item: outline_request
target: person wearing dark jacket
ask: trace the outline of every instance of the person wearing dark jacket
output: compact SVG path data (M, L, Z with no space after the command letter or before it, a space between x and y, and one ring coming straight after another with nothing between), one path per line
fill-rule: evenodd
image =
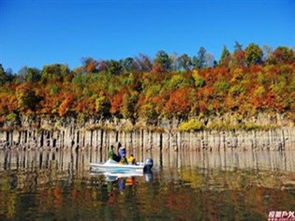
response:
M115 154L114 150L114 146L112 144L108 152L108 159L111 159L118 162L120 161L119 157Z

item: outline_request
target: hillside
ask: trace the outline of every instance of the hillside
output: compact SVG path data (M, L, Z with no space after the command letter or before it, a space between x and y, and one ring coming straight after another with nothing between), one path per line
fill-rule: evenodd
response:
M110 118L127 119L134 123L139 120L143 121L150 125L157 125L160 120L167 120L176 119L180 121L186 121L190 119L197 119L194 125L187 128L200 128L207 126L205 121L198 125L198 120L207 117L217 117L225 115L234 116L238 123L262 113L271 116L280 115L294 123L295 118L295 54L293 50L287 47L280 47L266 54L257 44L250 44L244 49L236 45L235 50L230 53L225 46L219 61L214 61L213 56L206 52L205 48L201 48L196 56L190 57L185 54L180 56L170 55L163 51L159 51L153 60L144 55L134 58L127 58L119 61L111 60L97 60L90 58L85 58L81 67L70 70L67 65L59 64L46 65L40 70L30 67L24 67L15 75L4 71L3 67L0 68L0 119L2 123L9 122L16 122L23 117L56 118L72 117L78 119L86 120L90 118L99 119L106 119Z

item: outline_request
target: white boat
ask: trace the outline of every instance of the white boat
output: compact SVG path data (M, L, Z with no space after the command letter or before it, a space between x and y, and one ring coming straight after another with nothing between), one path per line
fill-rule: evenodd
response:
M139 173L137 172L143 173L146 169L150 170L152 167L152 165L153 163L151 159L149 159L145 162L147 163L136 163L136 165L125 164L121 164L111 159L110 159L103 163L90 163L90 168L95 171L95 170L101 172L121 173Z

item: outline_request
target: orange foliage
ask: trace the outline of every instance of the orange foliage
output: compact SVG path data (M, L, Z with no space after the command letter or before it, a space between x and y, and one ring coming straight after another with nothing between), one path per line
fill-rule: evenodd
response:
M244 63L245 57L245 52L242 50L238 50L240 51L236 51L234 54L234 58L236 62L238 65L242 65Z
M124 94L123 93L119 93L117 94L112 98L111 102L111 106L110 113L113 114L119 114L123 106L123 98Z
M74 99L73 95L69 94L68 93L65 97L64 101L61 104L58 111L59 115L62 116L66 115L70 110L72 103L73 105Z
M83 113L89 115L90 115L95 112L95 100L93 99L82 98L78 103L76 107L75 106L75 111L78 113Z
M156 73L164 72L163 71L163 69L161 65L159 64L153 66L153 70L152 71Z
M188 114L188 113L190 110L191 105L190 102L190 92L189 88L183 88L176 90L170 94L169 100L166 103L164 108L164 112L169 116L180 116Z
M285 58L288 54L281 49L275 51L273 56L284 59L281 64L279 58L274 62L265 62L264 64L245 66L245 53L241 50L234 52L228 65L224 65L220 67L206 68L189 71L180 70L163 73L161 65L153 65L153 70L149 72L140 71L115 75L107 74L108 62L91 62L83 67L89 74L83 74L73 71L63 73L67 76L58 80L54 78L49 81L31 82L15 80L0 86L0 119L5 119L11 112L15 114L61 116L82 114L84 116L94 116L101 117L97 110L101 98L105 97L107 101L106 108L102 111L104 117L113 116L130 118L144 117L149 116L154 122L162 117L169 118L185 118L189 115L198 115L200 112L204 114L233 112L238 111L244 115L252 116L259 111L286 113L291 119L295 118L295 107L294 103L295 89L295 62L290 57ZM98 74L90 74L102 69L105 64L104 72ZM136 95L134 100L130 98L131 92ZM109 108L109 100L111 100L111 108ZM202 82L198 85L198 80Z

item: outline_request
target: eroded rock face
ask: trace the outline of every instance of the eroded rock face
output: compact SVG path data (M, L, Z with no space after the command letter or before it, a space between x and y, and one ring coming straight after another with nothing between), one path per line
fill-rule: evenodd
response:
M295 149L295 129L292 124L279 116L276 122L279 126L271 129L246 131L240 130L228 131L206 130L195 132L181 132L176 129L180 122L175 121L158 123L162 127L149 127L138 122L135 126L127 120L119 120L113 119L104 121L91 119L86 122L79 122L75 119L68 118L60 120L46 119L32 119L24 118L17 124L12 124L8 122L3 125L0 132L0 149L7 149L21 148L32 149L48 149L59 148L82 149L93 148L99 150L103 148L107 148L112 144L119 142L127 148L141 148L144 150L156 149L185 150L219 150L234 149L247 150L251 149L260 150L274 150ZM273 123L274 119L269 117L262 116L255 119L258 122L269 123ZM212 122L212 119L206 121Z

